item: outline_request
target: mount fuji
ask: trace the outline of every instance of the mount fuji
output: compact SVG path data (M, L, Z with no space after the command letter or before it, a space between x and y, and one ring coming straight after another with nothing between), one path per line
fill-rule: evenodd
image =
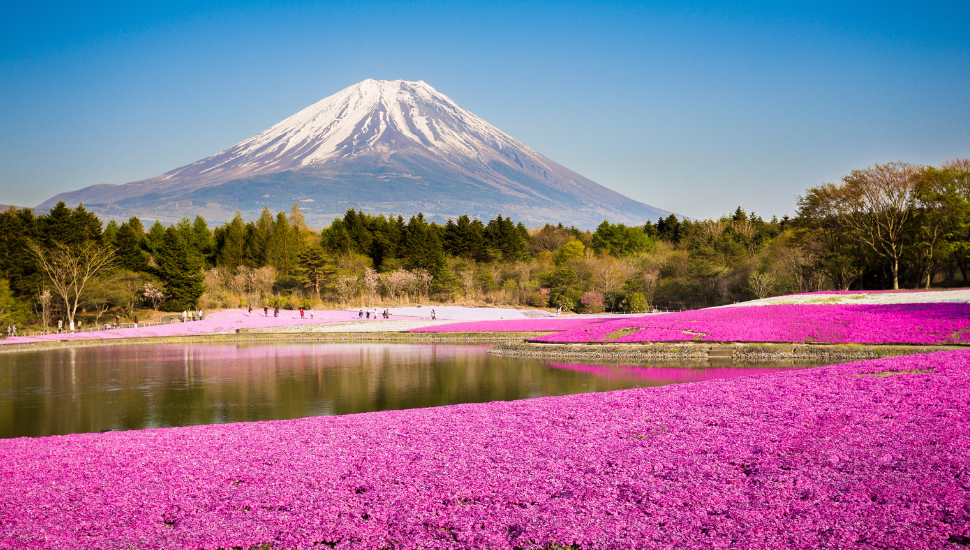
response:
M550 160L464 108L422 81L366 80L322 100L258 134L212 156L150 179L119 185L103 184L57 195L37 207L45 210L61 200L72 206L82 201L86 208L105 218L139 217L169 221L201 213L208 221L228 221L238 209L250 220L266 205L273 211L286 210L297 201L309 224L320 227L350 208L409 216L422 211L428 219L441 221L464 214L488 220L499 214L533 225L548 222L592 227L604 220L638 225L669 213L616 193Z

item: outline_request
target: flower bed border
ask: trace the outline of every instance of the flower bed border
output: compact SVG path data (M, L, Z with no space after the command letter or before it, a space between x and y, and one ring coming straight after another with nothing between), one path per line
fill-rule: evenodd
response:
M688 360L707 361L711 359L738 362L785 361L828 361L834 359L851 361L966 349L970 346L946 345L877 345L843 344L761 343L706 342L699 343L684 342L668 343L566 343L508 342L489 349L487 353L500 356L513 357L600 359L651 360Z

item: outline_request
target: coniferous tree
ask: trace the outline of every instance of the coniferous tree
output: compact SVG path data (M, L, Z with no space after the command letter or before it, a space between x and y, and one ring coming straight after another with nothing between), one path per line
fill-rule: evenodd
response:
M136 272L144 272L148 271L149 265L147 256L141 247L146 236L137 230L130 221L122 224L119 228L115 237L116 257L115 263L120 268ZM134 221L138 218L132 218ZM138 222L138 226L142 225Z
M204 290L202 269L203 265L200 255L191 248L185 240L174 227L169 227L166 231L163 242L156 259L158 264L157 271L158 277L165 283L165 301L162 306L169 311L175 311L195 308Z
M112 247L117 247L116 238L117 232L119 228L117 221L112 219L106 225L102 237L105 244Z
M23 208L18 210L12 208L0 213L0 276L7 279L13 292L20 298L27 298L40 291L42 284L42 277L31 253L28 246L29 241L38 239L37 230L37 220L31 209Z
M257 265L266 265L268 262L268 251L272 237L274 221L274 217L267 206L264 206L260 216L255 223L255 229L250 254Z
M272 232L267 252L267 262L278 270L281 274L289 276L294 274L296 265L296 257L299 252L299 244L296 230L291 226L285 213L279 212L273 225Z
M220 229L217 240L218 248L218 264L234 271L239 265L245 265L246 261L246 227L240 212L237 211L231 222L225 225Z
M143 244L147 252L154 256L158 254L163 244L165 236L166 230L165 226L158 220L156 220L149 229L145 236Z
M37 234L42 247L51 247L56 243L68 245L77 243L79 233L74 230L73 221L73 212L63 201L59 201L44 215L37 217Z
M74 228L75 233L72 242L65 242L65 244L79 244L87 242L92 242L103 243L103 228L101 220L93 213L86 210L81 203L71 212L71 223Z
M201 215L197 215L193 221L191 233L191 244L202 257L207 267L212 267L214 263L215 243L212 230L211 232L206 221Z
M326 254L323 249L317 246L304 248L297 256L298 268L298 280L305 285L313 289L317 299L320 299L320 291L328 284L330 279L336 274L336 267L333 259Z

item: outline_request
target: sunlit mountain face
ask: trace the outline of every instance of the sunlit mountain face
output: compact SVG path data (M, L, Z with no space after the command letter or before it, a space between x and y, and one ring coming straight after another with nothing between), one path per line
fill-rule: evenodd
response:
M605 219L637 225L670 213L630 199L578 174L545 157L483 120L424 82L366 80L315 103L270 128L212 156L153 178L121 185L98 185L54 197L37 207L44 210L62 199L71 206L80 202L103 217L126 218L132 215L169 220L201 214L214 223L230 219L238 209L247 218L255 218L264 205L277 212L299 203L309 223L320 227L350 208L409 216L422 211L429 219L440 221L463 214L489 219L501 214L534 225L548 222L593 227Z

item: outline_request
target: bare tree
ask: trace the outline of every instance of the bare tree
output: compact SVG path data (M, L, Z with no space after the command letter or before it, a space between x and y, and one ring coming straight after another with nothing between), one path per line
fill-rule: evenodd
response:
M44 329L46 330L50 324L51 316L50 301L51 303L52 296L50 290L45 289L38 297L38 301L41 306L41 319Z
M111 268L115 251L94 241L72 247L59 243L54 243L52 248L46 249L29 240L28 246L32 254L50 282L54 293L63 301L68 323L74 323L77 308L84 295L86 287L90 281Z
M766 273L753 272L750 276L748 282L748 287L760 300L771 296L774 292L776 281L774 277Z
M840 190L849 206L849 212L844 217L845 223L855 229L863 242L890 262L894 289L899 289L899 260L904 252L904 226L912 214L923 182L923 167L900 162L883 163L863 170L855 170L848 176L844 177Z

